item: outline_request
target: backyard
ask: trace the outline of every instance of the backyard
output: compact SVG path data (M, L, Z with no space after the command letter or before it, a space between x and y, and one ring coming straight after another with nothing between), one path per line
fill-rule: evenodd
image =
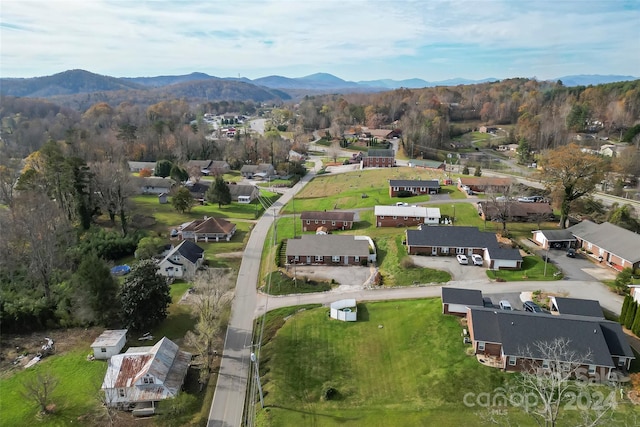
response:
M260 357L260 371L265 399L265 410L258 409L258 425L265 427L301 425L326 426L432 426L493 425L480 417L489 414L489 410L468 404L465 395L470 392L476 397L481 393L503 392L499 388L515 375L481 365L474 357L467 354L470 347L462 342L460 318L441 315L441 299L432 299L361 303L357 304L358 322L341 322L328 317L328 308L294 307L271 311L266 317L264 341ZM538 425L518 408L500 406L491 413L506 425ZM633 422L634 410L628 403L617 406L616 418ZM580 413L573 411L559 425L576 425ZM261 330L259 320L254 330Z

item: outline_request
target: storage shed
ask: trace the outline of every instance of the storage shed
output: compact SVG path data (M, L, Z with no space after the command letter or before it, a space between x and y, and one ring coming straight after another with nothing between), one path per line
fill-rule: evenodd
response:
M108 359L115 355L120 353L126 342L126 335L128 331L126 328L122 330L106 330L99 336L96 339L91 345L93 350L95 359Z

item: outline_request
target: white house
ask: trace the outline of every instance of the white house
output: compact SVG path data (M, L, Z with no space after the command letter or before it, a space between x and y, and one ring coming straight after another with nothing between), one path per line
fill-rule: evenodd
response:
M175 184L173 180L169 178L155 177L139 177L138 180L139 192L142 194L154 194L159 195L163 193L169 193Z
M126 410L132 410L141 414L153 413L158 401L177 396L181 390L191 359L191 354L182 350L168 338L164 337L152 347L131 347L125 353L115 355L110 358L102 386L108 406Z
M99 336L95 340L90 346L93 350L95 359L108 359L115 355L120 353L126 342L126 335L128 331L126 328L122 330L106 330Z
M190 278L194 276L197 269L201 266L204 259L204 250L195 243L189 240L184 240L167 254L159 264L159 273L165 277L182 278Z

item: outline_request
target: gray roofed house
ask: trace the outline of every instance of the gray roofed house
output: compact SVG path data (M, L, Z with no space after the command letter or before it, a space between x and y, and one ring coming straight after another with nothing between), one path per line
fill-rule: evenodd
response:
M371 149L363 154L362 163L363 167L391 167L395 165L394 150L392 149Z
M232 200L239 201L239 197L248 198L249 202L252 201L258 197L260 191L257 187L253 185L241 184L232 184L228 185L230 192Z
M550 299L550 306L552 311L562 314L585 316L600 318L605 318L601 307L598 301L582 299L552 296Z
M567 340L570 352L584 359L576 361L588 368L589 375L600 375L600 378L607 378L613 369L621 367L628 368L634 356L619 324L601 318L566 315L553 316L519 311L510 311L490 309L470 306L468 314L470 334L476 354L497 358L502 369L514 371L528 369L535 363L541 365L545 356L535 343L549 343L561 338Z
M138 185L140 193L145 194L156 194L169 193L175 184L172 178L152 177L139 177L135 179Z
M413 195L428 194L433 194L440 191L440 183L438 179L432 180L393 180L389 180L389 193L391 197L396 197L400 191L413 193Z
M373 243L371 239L365 236L339 235L311 235L307 234L294 239L288 239L286 245L286 256L288 264L316 264L339 265L360 265L368 261L375 261L375 248L370 247Z
M494 233L480 231L477 227L467 226L458 226L454 227L448 226L433 226L426 227L421 230L406 230L406 242L409 252L412 253L412 248L425 247L459 247L483 249L497 246L496 238Z
M493 269L520 269L522 264L522 258L517 249L509 248L502 248L498 243L494 233L481 231L477 227L465 226L430 226L415 230L406 230L406 237L407 252L411 255L423 254L441 256L439 255L477 254L488 260L488 268Z
M476 290L457 288L453 288L444 286L441 291L441 295L443 307L443 314L453 314L462 316L466 316L468 307L473 306L478 306L482 307L484 303L483 299L481 290Z
M436 160L430 160L426 159L420 160L416 159L412 159L407 163L411 167L425 168L432 169L445 169L446 166L444 162Z
M204 259L204 250L195 243L189 240L184 240L178 245L169 251L169 252L159 264L159 268L158 273L166 277L185 278L190 278L194 276L197 269L201 266Z
M577 246L592 253L594 258L598 258L617 270L621 270L627 267L634 269L640 268L640 235L607 222L601 224L597 224L587 220L583 221L567 229L577 238Z
M272 165L267 163L255 165L244 165L241 169L241 175L248 178L252 178L257 175L261 176L263 175L267 177L275 175L275 170Z

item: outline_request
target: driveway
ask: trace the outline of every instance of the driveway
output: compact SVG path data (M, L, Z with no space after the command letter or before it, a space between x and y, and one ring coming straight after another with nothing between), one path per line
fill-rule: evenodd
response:
M586 258L581 254L576 254L576 258L566 257L566 250L558 249L551 249L547 251L535 246L533 246L536 253L541 256L548 254L550 261L563 271L565 280L593 281L594 280L612 280L616 278L616 273L605 267L593 262Z
M467 265L462 265L458 263L455 256L448 257L446 256L411 256L417 266L446 271L450 273L452 277L451 284L455 284L456 282L473 283L487 283L489 280L486 274L486 267L475 266L471 264Z

